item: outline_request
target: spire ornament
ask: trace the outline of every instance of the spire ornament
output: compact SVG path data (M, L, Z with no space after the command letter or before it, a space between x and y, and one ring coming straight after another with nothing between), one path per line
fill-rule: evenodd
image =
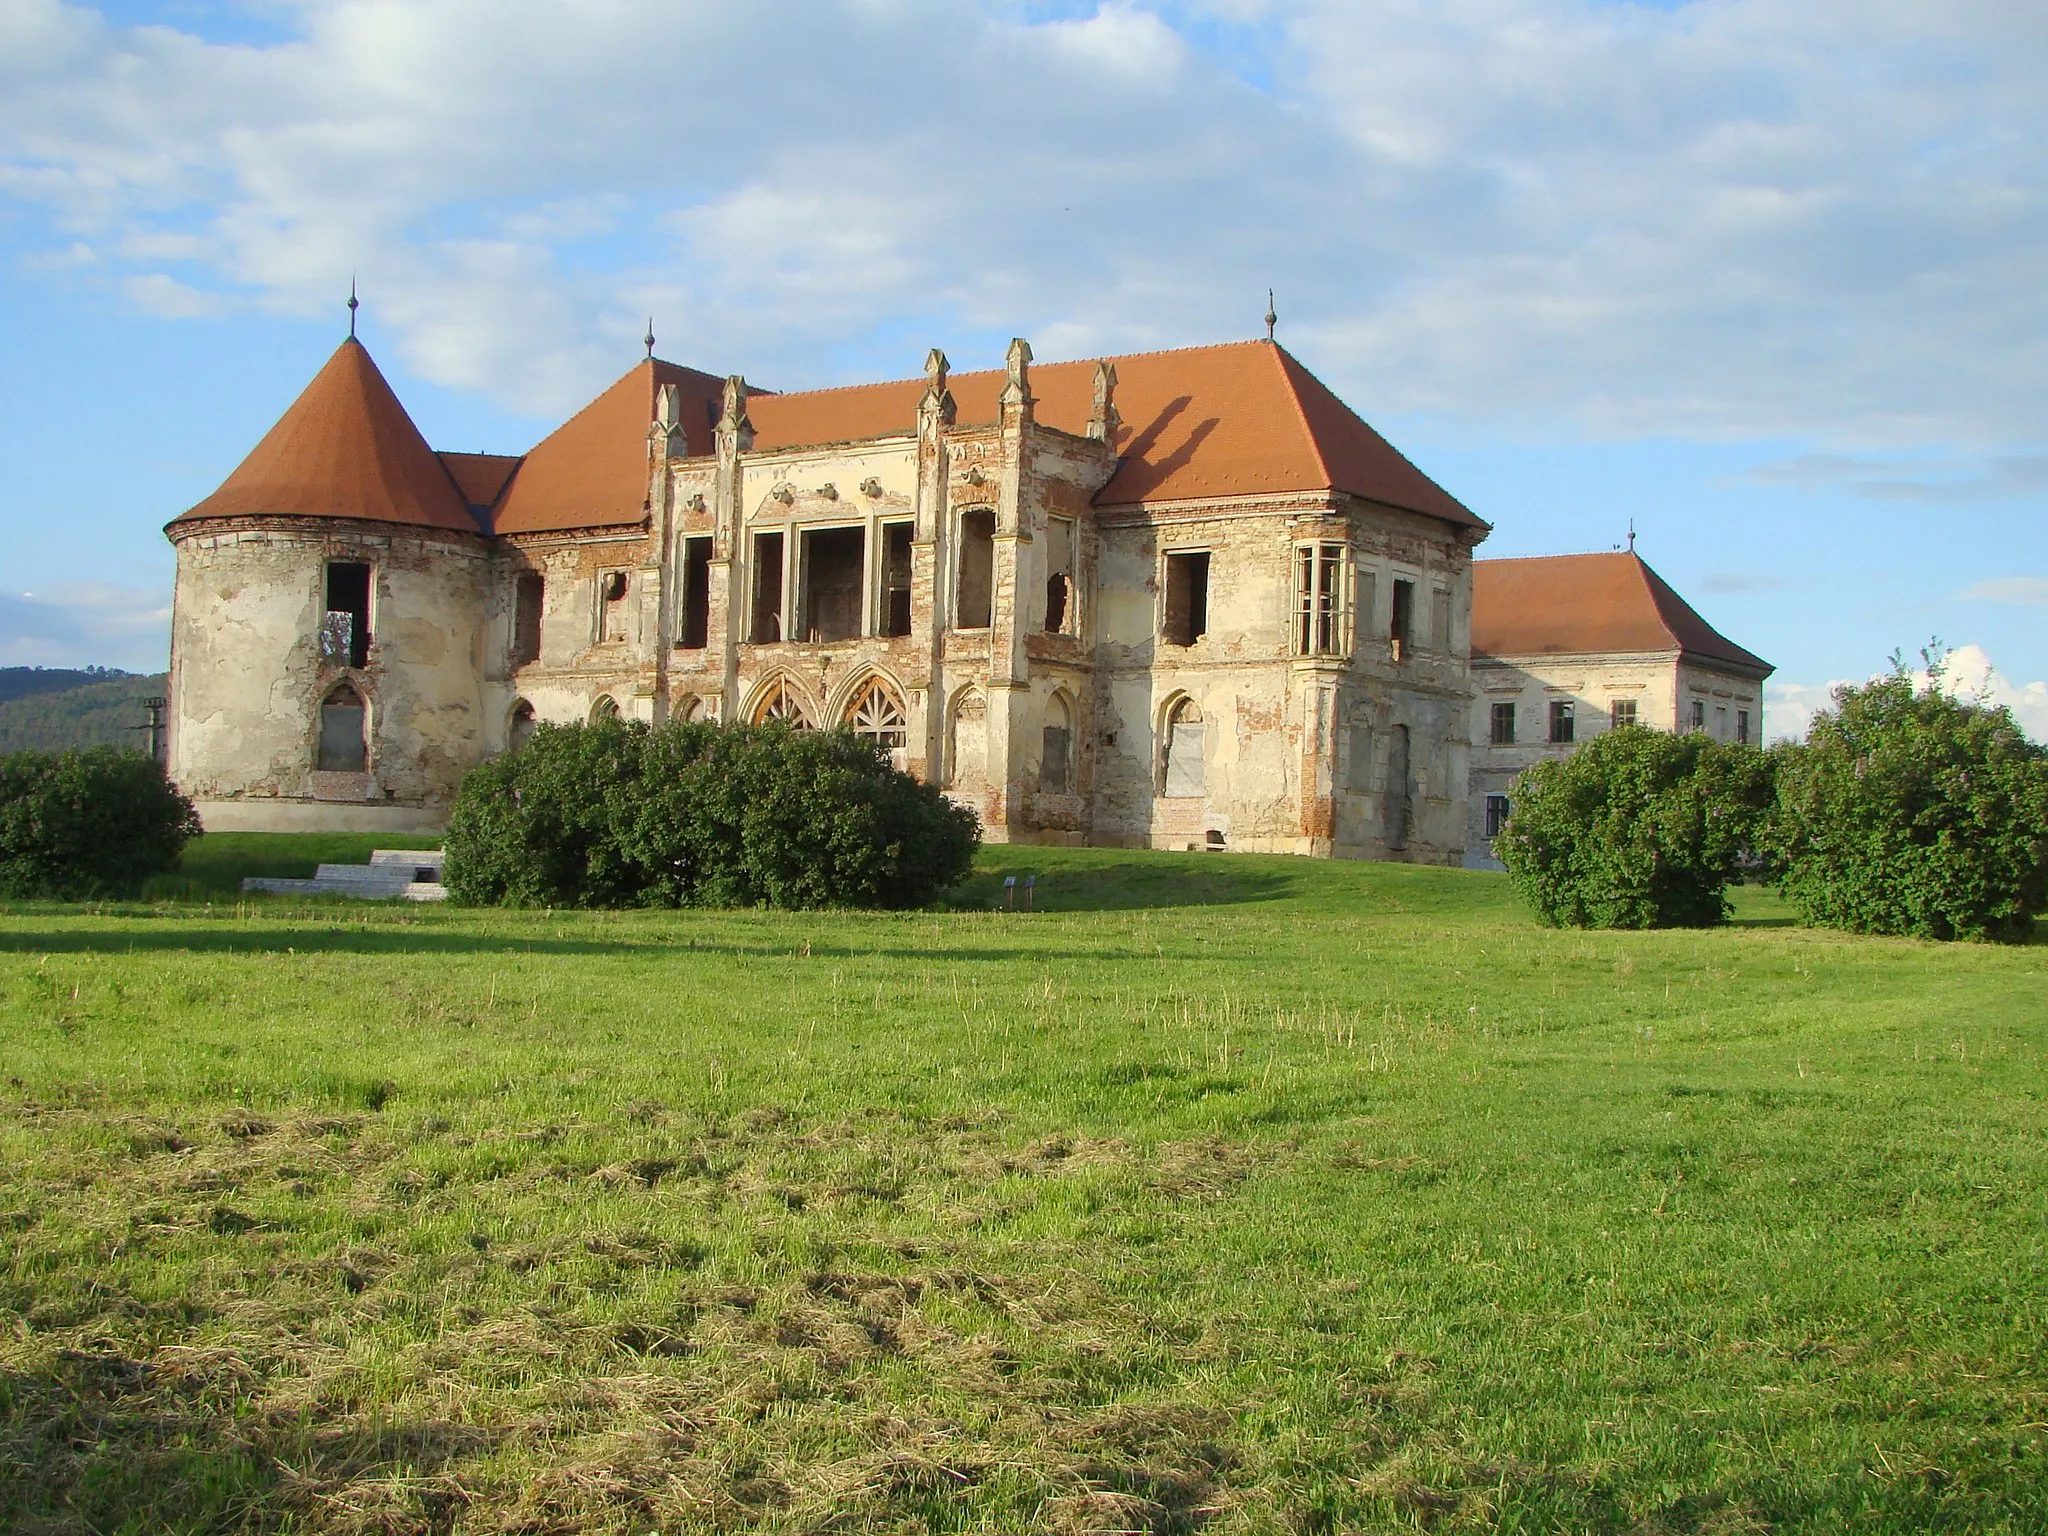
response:
M357 314L359 307L356 275L352 273L351 280L351 289L347 304L349 315L349 339L356 340Z
M645 346L647 360L653 360L656 339L651 315L647 322L647 328L643 340Z
M1273 289L1269 288L1268 299L1268 308L1264 318L1266 330L1266 338L1269 343L1275 342L1275 334L1278 318L1275 306Z

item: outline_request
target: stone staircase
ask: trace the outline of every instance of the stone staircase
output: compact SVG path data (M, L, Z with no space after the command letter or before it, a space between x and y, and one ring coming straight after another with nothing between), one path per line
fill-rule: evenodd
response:
M307 895L336 895L364 899L405 899L415 901L442 901L448 895L442 881L444 853L438 850L375 850L368 865L320 864L313 879L245 878L241 884L244 891Z

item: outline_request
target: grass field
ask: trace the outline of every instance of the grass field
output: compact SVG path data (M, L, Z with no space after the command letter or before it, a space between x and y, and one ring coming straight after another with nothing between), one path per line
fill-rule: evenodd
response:
M368 847L219 837L154 906L0 910L0 1527L25 1531L695 1532L2032 1531L2048 1529L2047 947L1938 946L1800 931L1760 892L1722 932L1588 935L1537 930L1490 875L1276 859L988 849L958 911L902 915L508 913L236 897L236 877ZM1003 873L1038 872L1039 913L996 913Z

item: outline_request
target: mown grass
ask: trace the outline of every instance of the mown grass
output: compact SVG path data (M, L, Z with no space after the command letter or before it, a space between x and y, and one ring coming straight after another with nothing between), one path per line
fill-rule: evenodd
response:
M2048 947L1938 946L1801 931L1757 891L1722 932L1588 935L1536 929L1490 875L1294 860L990 849L961 907L1000 905L1003 874L1039 873L1036 914L497 913L275 900L0 911L0 1524L23 1530L564 1531L2032 1531L2048 1528L2048 1399L2042 1357ZM231 891L229 849L221 859L191 890Z

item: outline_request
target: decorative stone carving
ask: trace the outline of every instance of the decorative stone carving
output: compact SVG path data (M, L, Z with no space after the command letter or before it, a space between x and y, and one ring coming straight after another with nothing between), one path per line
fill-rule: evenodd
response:
M1095 368L1093 401L1090 418L1086 431L1087 436L1113 445L1121 424L1121 418L1114 403L1114 393L1117 382L1115 366L1107 361L1100 361Z

